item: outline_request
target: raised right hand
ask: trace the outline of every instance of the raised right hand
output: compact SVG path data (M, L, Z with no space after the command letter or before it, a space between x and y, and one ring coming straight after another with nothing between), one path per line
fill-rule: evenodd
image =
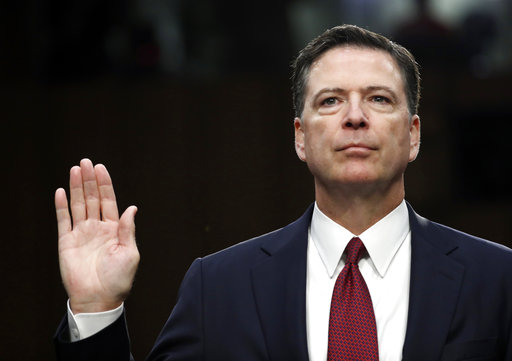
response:
M65 189L59 188L54 195L58 226L58 246L61 277L70 300L70 305L73 313L101 312L116 308L123 302L131 289L140 256L136 245L134 217L137 211L136 206L131 206L119 217L115 195L111 179L106 168L100 164L94 166L90 160L84 158L79 165L70 169L70 200L72 220L69 211Z

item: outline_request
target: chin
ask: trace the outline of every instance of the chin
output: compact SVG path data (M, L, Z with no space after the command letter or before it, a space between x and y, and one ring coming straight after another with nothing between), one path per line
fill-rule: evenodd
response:
M352 167L354 168L341 170L336 174L334 175L333 180L337 180L341 183L354 184L360 184L358 183L364 184L371 183L375 182L379 180L379 176L372 170L365 167Z
M332 178L329 181L330 184L335 187L337 186L362 187L366 187L366 186L379 183L379 179L369 174L345 175L347 174Z

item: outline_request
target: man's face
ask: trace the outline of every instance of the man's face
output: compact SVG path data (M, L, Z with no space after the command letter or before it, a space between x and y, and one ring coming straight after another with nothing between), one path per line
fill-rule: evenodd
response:
M306 161L315 179L316 187L326 190L345 185L370 187L375 186L382 190L392 187L403 187L403 174L408 163L416 158L419 149L420 131L419 119L417 115L411 116L408 111L403 79L399 68L390 55L383 51L353 46L343 46L331 49L320 56L311 66L305 94L305 104L301 119L295 118L296 151L301 160Z

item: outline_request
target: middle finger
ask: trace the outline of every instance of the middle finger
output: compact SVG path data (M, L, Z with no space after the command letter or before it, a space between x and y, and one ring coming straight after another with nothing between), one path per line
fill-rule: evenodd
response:
M80 168L81 168L85 200L88 219L93 219L100 220L100 203L98 187L95 174L94 168L92 162L88 159L83 159L80 163Z

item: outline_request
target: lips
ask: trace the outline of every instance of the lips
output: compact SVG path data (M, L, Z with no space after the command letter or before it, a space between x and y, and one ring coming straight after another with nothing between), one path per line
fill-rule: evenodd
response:
M378 148L362 143L351 143L338 148L339 151L350 150L375 150Z

